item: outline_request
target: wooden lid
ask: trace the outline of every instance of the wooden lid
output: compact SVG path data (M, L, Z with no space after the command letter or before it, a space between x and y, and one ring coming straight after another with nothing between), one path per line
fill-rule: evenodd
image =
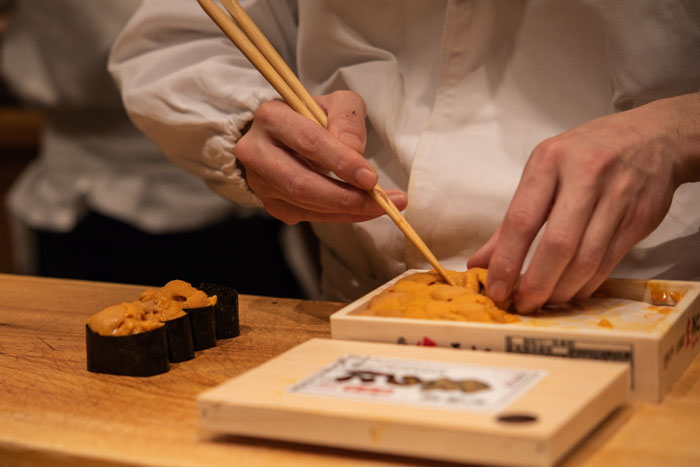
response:
M250 371L200 395L198 399L201 428L217 432L452 461L522 465L550 465L562 456L613 409L626 402L629 390L629 370L626 364L412 346L319 339L312 339Z

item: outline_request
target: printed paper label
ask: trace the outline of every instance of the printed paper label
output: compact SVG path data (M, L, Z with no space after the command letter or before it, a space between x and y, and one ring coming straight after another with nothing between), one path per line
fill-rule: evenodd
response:
M499 412L527 391L548 373L542 370L494 367L429 361L354 355L345 355L323 369L289 388L288 392L310 395L414 405L492 413Z

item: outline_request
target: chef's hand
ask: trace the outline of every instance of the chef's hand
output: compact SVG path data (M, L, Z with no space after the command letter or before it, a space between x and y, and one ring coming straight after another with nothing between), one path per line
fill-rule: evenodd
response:
M339 91L316 98L328 116L328 130L297 113L284 102L273 101L262 104L255 113L251 127L235 146L234 154L245 169L248 185L261 200L266 210L273 216L290 225L303 221L318 222L361 222L380 216L384 212L366 191L377 183L377 173L362 155L366 145L365 103L358 94L348 91ZM399 209L405 208L407 200L403 191L386 190ZM329 171L342 180L338 180L328 176Z
M627 252L656 228L667 213L675 190L681 183L700 180L700 93L656 101L632 110L603 117L573 128L538 145L532 153L525 167L519 184L501 225L487 243L469 259L468 266L489 267L487 292L496 302L511 297L517 310L522 313L533 312L547 302L559 303L588 297L597 289ZM516 287L526 254L537 233L544 225L544 230L527 269Z

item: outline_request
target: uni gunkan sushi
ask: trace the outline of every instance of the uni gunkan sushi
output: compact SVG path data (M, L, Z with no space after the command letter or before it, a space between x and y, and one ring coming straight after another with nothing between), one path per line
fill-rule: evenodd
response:
M131 302L108 307L90 317L86 325L87 369L93 372L134 376L150 376L167 372L169 367L167 336L164 323L150 319L150 314L146 312L144 305L138 302Z
M233 289L213 284L202 284L207 291L199 290L183 280L172 280L159 289L148 289L142 293L139 300L108 307L90 317L86 326L87 361L89 371L130 376L150 376L168 371L170 363L186 361L194 358L194 351L215 347L217 338L236 337L239 333L237 292ZM216 294L221 294L222 300L218 300Z
M159 289L150 289L143 292L140 297L140 301L152 301L156 303L176 303L188 316L192 333L194 350L202 350L216 346L216 325L215 306L217 302L217 295L209 296L204 292L181 280L172 280Z
M142 303L150 319L164 323L168 345L168 354L170 362L181 362L194 358L194 350L191 326L190 321L187 315L177 302L162 300L142 300L138 303Z

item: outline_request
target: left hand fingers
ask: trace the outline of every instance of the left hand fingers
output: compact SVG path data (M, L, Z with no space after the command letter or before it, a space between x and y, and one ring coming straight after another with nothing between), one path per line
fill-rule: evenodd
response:
M629 250L650 232L660 221L667 209L671 194L667 194L665 199L653 190L648 191L643 189L645 196L640 195L633 206L623 209L620 214L621 219L619 223L611 233L611 237L608 241L601 258L597 270L577 292L574 298L578 300L585 299L592 295L609 275ZM649 208L654 201L660 201L661 210Z
M590 276L577 280L571 276L581 271L571 272L578 265L571 260L577 253L581 252L580 245L588 226L598 198L599 189L597 181L586 174L580 174L571 181L564 172L562 182L554 204L549 215L542 237L535 251L527 271L523 277L514 298L516 309L523 313L533 312L550 299L554 290L566 275L565 271L569 273L569 281L562 285L576 291ZM596 261L590 274L596 271L599 261ZM605 225L611 224L607 218L601 221ZM604 210L601 215L607 216Z
M502 223L494 246L479 254L487 254L491 250L488 266L489 270L487 288L488 295L495 301L505 301L511 294L515 283L519 276L522 266L531 243L546 220L556 192L558 167L552 159L534 151L524 170L520 182Z
M587 226L584 234L572 258L561 275L549 299L553 303L563 303L569 301L575 296L579 298L587 298L607 276L615 265L621 258L614 254L611 245L624 213L622 197L609 192L599 200ZM594 289L587 293L587 289L594 285ZM618 233L617 238L622 237Z

